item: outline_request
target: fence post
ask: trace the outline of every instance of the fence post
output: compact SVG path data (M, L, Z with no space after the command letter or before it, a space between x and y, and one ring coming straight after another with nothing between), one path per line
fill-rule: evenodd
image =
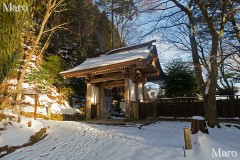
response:
M52 112L52 108L51 104L48 104L47 111L47 117L50 121Z
M16 98L16 102L15 109L17 110L15 110L17 114L21 115L22 113L22 106L20 104L23 94L24 93L23 90L18 91L20 92L16 92L18 96L19 93L21 95L20 99Z
M234 103L235 99L233 95L230 99L230 117L233 118L235 117L235 108Z
M35 100L34 113L34 118L36 121L37 113L37 108L39 95L38 94L38 90L36 88Z
M157 111L157 100L156 98L153 102L153 116L156 121L158 117L157 114L158 116Z

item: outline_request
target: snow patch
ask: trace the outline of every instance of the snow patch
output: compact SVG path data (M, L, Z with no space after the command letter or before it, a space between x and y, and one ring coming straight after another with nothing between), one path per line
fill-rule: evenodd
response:
M197 120L205 120L205 118L201 116L193 116L192 119Z
M1 131L0 146L6 146L4 145L13 146L21 145L28 142L30 137L31 136L37 132L42 128L44 127L44 124L41 122L37 120L32 119L23 117L21 117L21 123L17 123L16 121L9 121L9 119L3 120L0 124L0 128L4 128L4 125L8 124L5 126L5 130ZM31 121L32 126L30 127L29 128L27 124L29 121Z

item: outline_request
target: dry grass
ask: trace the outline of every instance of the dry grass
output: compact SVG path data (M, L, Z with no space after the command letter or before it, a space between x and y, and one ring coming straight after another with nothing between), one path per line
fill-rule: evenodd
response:
M0 122L2 122L2 120L6 119L6 115L2 113L0 113Z
M7 84L9 83L1 83L0 86L0 93L4 95L5 94L7 93L7 89L9 85Z
M8 107L9 105L9 98L7 97L3 97L0 104L0 109L3 110L3 109Z

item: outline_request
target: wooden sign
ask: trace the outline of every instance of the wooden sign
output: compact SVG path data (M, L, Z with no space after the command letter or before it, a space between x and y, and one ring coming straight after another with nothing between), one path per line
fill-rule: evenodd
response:
M184 128L184 134L185 148L186 150L191 149L192 149L192 146L190 134L190 128Z

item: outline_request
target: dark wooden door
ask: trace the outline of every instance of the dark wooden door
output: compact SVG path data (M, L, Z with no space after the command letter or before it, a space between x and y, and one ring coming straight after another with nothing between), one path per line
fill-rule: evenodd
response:
M97 116L97 105L91 105L91 118L96 118Z

